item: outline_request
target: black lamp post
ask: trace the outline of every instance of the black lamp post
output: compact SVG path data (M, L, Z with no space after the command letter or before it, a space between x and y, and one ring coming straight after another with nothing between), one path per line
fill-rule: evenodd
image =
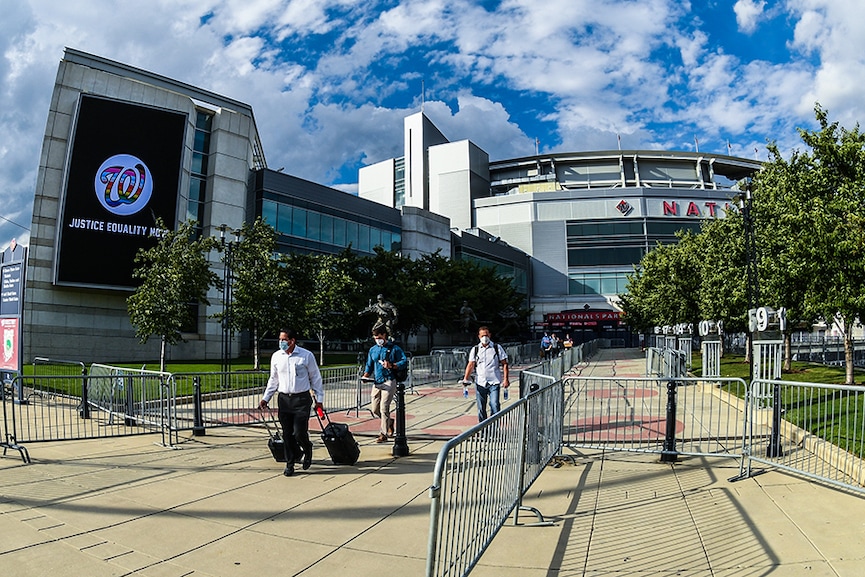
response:
M396 420L395 425L394 443L392 453L393 457L402 457L410 454L409 448L405 431L405 382L398 382L396 385L395 398L396 402L395 409ZM407 362L411 363L411 359L408 357ZM409 377L411 377L411 371L409 368Z
M749 353L750 357L750 374L752 382L757 372L755 366L756 362L754 353L756 333L753 327L752 315L756 315L756 311L760 301L758 273L758 255L756 247L752 209L753 198L752 194L751 181L748 180L744 189L744 194L739 197L739 205L742 211L745 237L747 294L749 311L749 328L751 349ZM780 386L776 384L773 388L773 403L772 428L767 449L767 457L777 457L782 455L780 434L782 403Z
M233 296L232 292L233 276L233 250L240 239L241 231L232 229L224 223L217 227L220 233L220 242L224 253L223 262L223 307L221 353L221 371L227 374L231 369L232 342L231 313ZM226 240L226 232L235 235L234 241Z

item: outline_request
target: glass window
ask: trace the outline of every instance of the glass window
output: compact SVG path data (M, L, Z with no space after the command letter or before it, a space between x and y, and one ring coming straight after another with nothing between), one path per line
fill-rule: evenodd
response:
M200 202L204 200L204 196L206 183L203 179L194 176L190 178L189 195L189 200L195 202Z
M192 161L191 172L196 174L207 175L207 155L199 152L193 152Z
M196 130L194 134L194 138L193 149L195 151L204 153L208 152L207 147L208 142L209 138L207 133L200 130Z
M292 216L292 225L291 234L294 236L303 237L307 237L307 222L306 224L307 210L296 207L293 207Z
M277 232L284 234L290 234L292 230L292 219L293 207L289 205L279 204L278 207L278 213L277 225L274 227Z
M314 211L308 211L307 216L307 233L306 237L311 240L321 240L321 214Z
M346 221L346 246L351 245L355 250L359 250L359 233L358 229L359 227L358 223L351 221Z
M607 274L601 276L600 293L607 295L611 295L618 294L619 292L617 281L617 277L614 275L605 275Z
M359 225L358 234L358 250L362 252L371 252L370 239L370 227L366 225Z
M196 221L194 222L199 222L201 205L198 203L191 203L193 202L187 204L187 210L186 219Z
M332 216L321 214L321 235L320 239L322 242L332 244L333 242L333 235L334 219Z
M383 246L382 241L382 232L380 229L370 227L370 238L369 243L371 248L378 246Z
M201 111L197 111L196 118L196 128L203 130L208 132L211 131L213 115L206 112Z
M342 219L338 218L333 218L333 243L338 246L343 247L347 245L346 234L346 221Z
M277 223L277 204L271 201L265 201L262 202L262 218L265 223L278 230Z

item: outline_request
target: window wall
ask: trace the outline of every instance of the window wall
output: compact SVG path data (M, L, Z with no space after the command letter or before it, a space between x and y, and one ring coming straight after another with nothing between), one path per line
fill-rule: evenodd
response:
M196 224L196 232L199 237L203 233L202 218L207 195L207 182L211 133L213 117L212 113L196 110L196 116L194 134L191 169L186 216L187 220L194 220Z
M371 254L376 246L381 246L386 250L401 250L401 233L349 220L306 208L264 200L262 204L262 219L272 226L279 234L322 244L335 250L340 250L350 244L358 252Z

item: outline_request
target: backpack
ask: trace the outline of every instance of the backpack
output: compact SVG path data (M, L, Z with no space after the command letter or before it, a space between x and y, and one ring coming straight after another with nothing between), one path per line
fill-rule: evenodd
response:
M390 370L390 371L395 381L400 383L405 382L408 378L408 361L402 367L396 366L396 368ZM387 354L390 358L390 362L395 362L392 355L393 353L393 346L388 347L388 351Z
M500 361L499 350L499 345L493 342L489 343L493 347L494 353L494 357L496 361ZM472 351L469 357L470 358L472 354L475 356L475 362L477 362L479 343L472 348Z

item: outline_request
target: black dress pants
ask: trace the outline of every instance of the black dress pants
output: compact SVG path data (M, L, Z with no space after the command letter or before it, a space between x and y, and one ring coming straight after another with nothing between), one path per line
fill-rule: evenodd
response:
M312 396L308 392L293 395L278 393L278 418L282 428L283 434L286 463L291 464L300 459L302 451L308 460L312 457L312 444L309 438L308 426L312 401Z

